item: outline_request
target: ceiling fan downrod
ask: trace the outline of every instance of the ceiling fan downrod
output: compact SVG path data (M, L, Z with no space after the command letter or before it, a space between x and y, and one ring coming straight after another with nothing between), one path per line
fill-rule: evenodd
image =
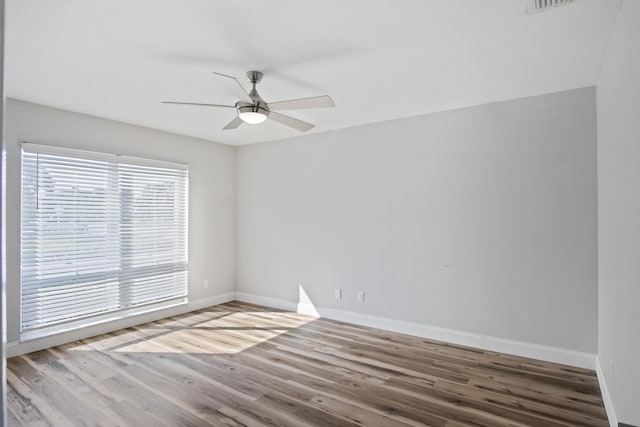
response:
M256 89L256 84L260 82L263 76L263 73L259 71L248 71L246 74L252 86L249 96L254 102L250 103L239 101L236 104L236 108L241 119L247 123L254 124L260 123L268 118L270 110L266 102L261 98Z

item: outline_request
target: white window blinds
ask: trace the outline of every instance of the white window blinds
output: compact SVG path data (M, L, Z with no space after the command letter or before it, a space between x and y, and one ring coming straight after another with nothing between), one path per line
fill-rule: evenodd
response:
M22 161L21 248L21 331L25 331L162 302L184 301L187 294L187 171L185 165L176 165L23 143Z

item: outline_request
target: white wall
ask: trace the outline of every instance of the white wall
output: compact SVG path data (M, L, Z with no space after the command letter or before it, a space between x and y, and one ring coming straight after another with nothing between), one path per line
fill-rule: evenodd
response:
M619 421L640 426L640 207L640 1L625 0L622 6L618 22L610 43L597 87L598 142L599 290L599 316L598 355Z
M299 282L316 305L480 334L591 353L596 353L596 157L595 94L593 87L565 92L480 106L237 148L237 291L289 301L298 301ZM366 292L365 304L355 302L358 289ZM343 289L343 300L333 300L333 288Z
M153 314L157 318L221 302L219 297L226 294L228 299L232 299L235 283L235 152L233 147L61 110L10 99L7 103L6 129L7 169L6 187L7 191L7 295L8 307L7 318L8 340L12 344L19 340L20 190L20 142L29 142L171 161L189 164L189 297L189 306ZM147 316L90 329L30 344L29 351L38 345L44 346L115 329L151 318ZM209 288L203 288L203 279L209 279Z

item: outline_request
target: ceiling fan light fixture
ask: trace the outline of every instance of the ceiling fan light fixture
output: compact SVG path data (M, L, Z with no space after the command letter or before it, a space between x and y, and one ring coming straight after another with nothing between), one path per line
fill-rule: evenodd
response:
M249 104L245 105L238 105L237 109L240 119L249 124L258 124L263 122L267 119L269 114L269 110L263 107L259 102L257 105L253 105Z
M240 111L239 116L245 123L252 124L258 124L263 122L267 119L266 115L260 112L254 112L248 111L250 112L241 112Z

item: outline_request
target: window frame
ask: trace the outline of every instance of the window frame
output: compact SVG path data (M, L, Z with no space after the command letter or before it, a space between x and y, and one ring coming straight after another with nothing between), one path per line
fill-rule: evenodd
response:
M21 182L19 194L20 198L20 224L19 228L20 238L19 264L20 336L20 341L23 342L71 331L78 329L123 319L130 317L188 304L189 296L189 257L188 253L189 221L189 165L181 163L109 153L26 142L22 142L20 148L20 174ZM23 164L23 155L25 151L32 153L70 157L82 160L108 162L136 166L165 168L184 171L184 231L185 277L185 292L183 296L172 297L166 300L145 303L127 307L120 307L112 311L89 314L75 319L56 322L49 325L39 326L23 329L23 246L24 242L23 235L24 230L23 226L23 187L22 183L24 179Z

